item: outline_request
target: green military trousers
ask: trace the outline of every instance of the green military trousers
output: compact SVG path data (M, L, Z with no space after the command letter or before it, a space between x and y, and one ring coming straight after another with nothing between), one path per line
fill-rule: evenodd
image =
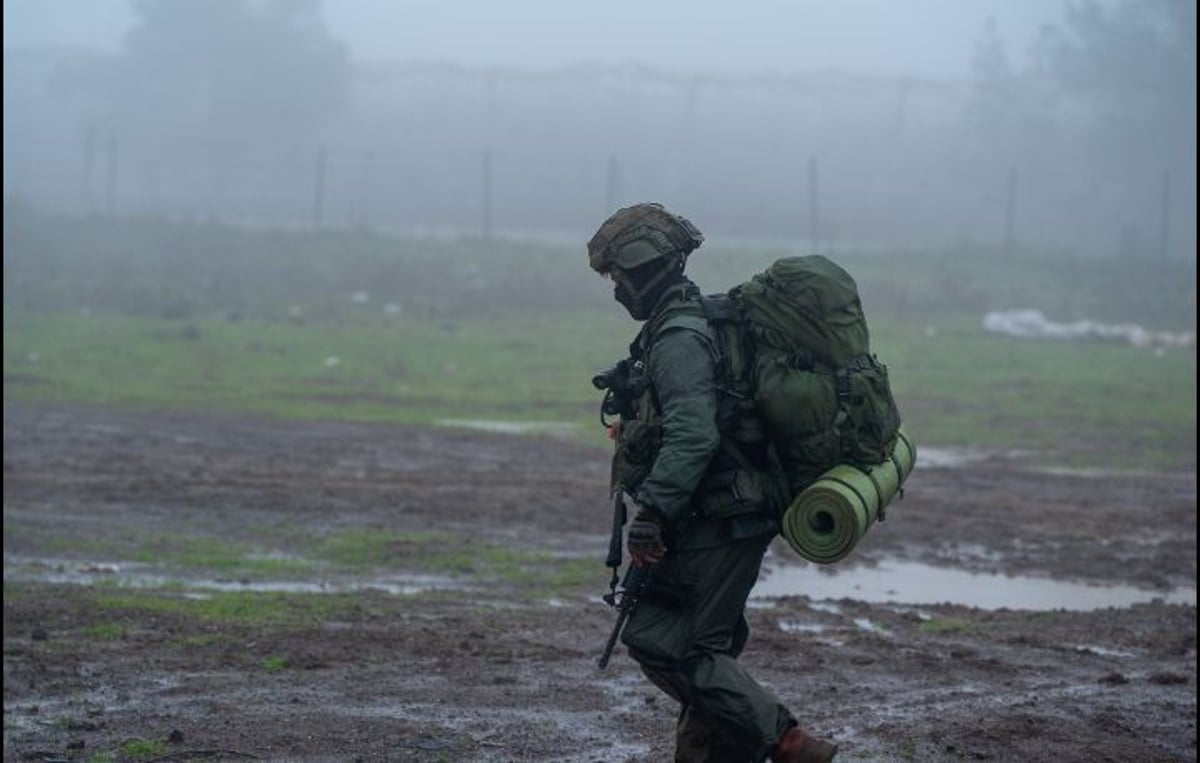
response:
M765 760L772 746L795 720L790 712L774 694L756 682L737 661L750 632L743 611L773 535L762 535L713 547L679 551L672 549L655 568L652 588L635 609L624 630L622 640L651 682L681 704L677 731L676 761L715 763Z

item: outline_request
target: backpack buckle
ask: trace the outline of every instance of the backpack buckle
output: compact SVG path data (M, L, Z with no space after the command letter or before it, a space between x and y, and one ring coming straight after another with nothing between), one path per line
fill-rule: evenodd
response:
M845 369L840 369L835 376L835 386L838 402L848 405L851 401L851 394L849 376L849 372Z

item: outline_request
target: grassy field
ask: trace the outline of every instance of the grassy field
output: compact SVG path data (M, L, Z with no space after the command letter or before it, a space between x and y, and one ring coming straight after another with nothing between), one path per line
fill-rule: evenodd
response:
M586 269L584 248L504 242L404 240L363 233L251 232L222 227L161 222L55 219L12 208L6 210L4 249L4 399L65 400L148 407L234 410L282 416L428 423L469 419L553 424L599 443L604 439L596 420L599 395L588 382L593 372L620 358L636 327L612 301L606 283ZM1195 466L1195 350L1159 352L1121 344L1020 340L984 331L982 316L991 309L1037 308L1056 321L1136 322L1150 329L1195 331L1194 265L1025 257L1011 261L951 252L843 253L836 257L858 279L871 325L873 348L888 365L907 428L919 444L1010 449L1041 452L1048 462L1129 467ZM723 249L714 241L695 254L690 272L704 289L715 292L747 278L786 250Z

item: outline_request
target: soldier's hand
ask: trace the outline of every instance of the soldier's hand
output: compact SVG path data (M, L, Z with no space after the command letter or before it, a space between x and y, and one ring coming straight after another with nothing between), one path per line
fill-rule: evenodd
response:
M630 556L634 564L638 566L650 566L660 561L666 551L664 536L664 525L661 519L651 512L641 508L631 523L628 534L627 545Z

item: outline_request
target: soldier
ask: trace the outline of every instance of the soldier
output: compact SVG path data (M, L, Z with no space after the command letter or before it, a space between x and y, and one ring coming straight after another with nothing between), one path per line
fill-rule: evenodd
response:
M621 367L634 377L621 385L634 396L614 431L613 491L622 495L632 516L626 544L634 565L653 567L650 585L626 624L621 640L651 682L679 703L675 760L693 762L772 761L794 763L819 763L833 759L837 746L807 734L781 700L747 674L737 660L750 635L744 608L788 499L786 480L756 418L722 385L720 339L707 322L698 288L683 274L687 257L704 239L691 222L650 202L617 210L588 242L590 267L614 281L614 297L642 327Z

